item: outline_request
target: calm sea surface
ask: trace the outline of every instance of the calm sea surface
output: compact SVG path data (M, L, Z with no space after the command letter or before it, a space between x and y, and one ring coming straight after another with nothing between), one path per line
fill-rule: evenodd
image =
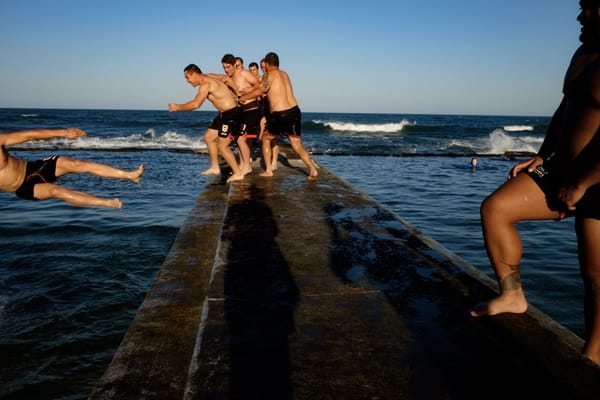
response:
M169 113L165 111L0 109L0 132L40 128L80 127L89 135L76 141L56 140L24 144L10 149L13 154L29 161L55 154L107 163L125 169L133 169L143 162L147 169L140 184L81 175L61 177L61 185L106 197L120 197L124 206L122 210L78 208L57 201L29 202L1 192L0 198L0 399L84 399L104 372L195 201L210 178L197 173L209 166L207 157L194 152L205 148L202 137L215 112ZM506 158L507 151L520 160L540 147L550 117L306 113L302 116L304 144L317 161L395 212L398 216L484 272L493 277L483 246L479 218L479 205L505 178L514 161ZM522 262L523 282L530 302L582 337L582 285L578 269L573 221L521 223L524 254ZM479 158L480 166L475 172L467 166L472 156Z

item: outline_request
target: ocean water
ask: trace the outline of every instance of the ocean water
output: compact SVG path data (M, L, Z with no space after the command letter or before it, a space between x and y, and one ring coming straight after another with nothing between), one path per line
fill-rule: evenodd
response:
M37 128L79 127L89 134L75 141L55 140L13 146L10 152L29 161L54 154L97 161L132 170L143 162L147 169L140 184L75 174L61 178L62 185L106 197L121 197L123 210L72 207L59 201L30 202L0 192L0 399L84 399L104 372L195 201L205 185L216 179L197 173L208 166L207 156L196 153L205 148L202 136L215 113L208 111L173 113L161 111L12 109L0 109L0 133ZM485 273L493 277L483 246L479 218L479 203L503 181L513 164L539 149L550 117L304 113L302 130L305 145L317 161L392 210L397 215ZM583 336L582 286L578 268L573 220L521 223L523 245L522 280L530 302L579 335ZM473 172L467 165L473 155L479 159L479 168Z

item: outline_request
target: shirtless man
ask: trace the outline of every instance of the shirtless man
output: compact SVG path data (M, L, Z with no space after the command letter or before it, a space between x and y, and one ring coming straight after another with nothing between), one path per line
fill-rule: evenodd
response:
M262 115L258 99L262 96L263 92L259 79L248 70L243 69L243 62L238 56L237 58L230 54L227 54L222 57L222 65L226 75L233 82L233 89L237 94L237 100L241 107L243 113L242 124L242 134L238 139L237 143L240 151L240 168L244 176L252 171L251 162L251 149L253 141L258 138L260 131L260 120ZM241 65L238 69L237 65Z
M29 200L59 199L76 206L98 206L112 208L122 208L122 203L118 198L110 199L96 197L86 193L65 188L54 183L61 176L72 173L88 173L99 177L125 179L136 183L140 181L144 168L143 163L134 171L124 171L103 164L72 159L62 156L54 156L32 162L24 161L13 156L7 151L6 146L15 145L35 140L46 140L54 138L65 138L73 140L86 135L84 131L74 128L66 129L41 129L0 134L0 190L11 193L15 193L18 197Z
M243 176L230 147L231 141L235 139L239 134L241 115L241 110L227 85L222 80L214 78L202 73L199 67L194 64L190 64L184 70L184 76L188 83L194 87L199 87L197 94L193 100L183 104L168 103L169 112L184 111L191 111L201 107L207 98L219 112L218 116L213 120L204 136L211 160L211 167L202 174L220 174L217 150L232 169L233 173L227 180L227 182L242 180Z
M239 57L235 57L235 61L234 66L236 70L243 70L244 68L244 62L242 58L238 56Z
M249 65L248 70L260 80L259 67L257 63L255 62L251 62Z
M482 229L487 252L499 283L500 295L488 302L477 304L470 313L475 317L505 313L525 313L528 305L520 280L520 264L522 252L520 237L515 225L520 221L560 219L571 215L575 216L575 226L578 244L579 263L585 290L584 313L586 331L583 355L600 365L600 247L598 243L600 236L600 0L580 0L581 11L577 18L582 26L580 38L582 44L575 52L565 76L563 88L563 98L553 116L543 143L537 156L514 166L507 181L483 201L481 208Z
M266 99L266 93L263 93L263 95L261 98L261 110L262 116L260 122L260 131L258 139L262 142L262 138L264 130L266 123L266 117L269 113L269 109L268 102ZM274 172L278 167L279 150L279 146L276 141L271 141L271 168ZM259 78L264 91L267 85L266 72L266 63L264 57L260 62L260 68L262 72L262 76L258 76L258 70L256 74Z
M288 137L292 147L309 169L308 178L312 180L317 178L318 172L310 156L302 144L301 135L301 112L293 93L291 82L287 73L279 69L279 58L276 53L270 52L265 57L266 74L263 78L263 84L265 90L270 112L267 117L267 122L262 138L262 150L265 163L265 171L260 175L267 177L273 176L272 164L273 160L271 150L279 135L284 135Z

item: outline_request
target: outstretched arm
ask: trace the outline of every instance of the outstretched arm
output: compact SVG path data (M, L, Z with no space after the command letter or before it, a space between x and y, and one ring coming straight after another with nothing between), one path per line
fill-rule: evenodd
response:
M0 134L0 146L7 146L24 143L29 141L38 140L46 140L54 138L65 138L73 140L86 135L85 131L75 128L69 128L65 129L44 129L24 131Z
M168 107L170 112L183 111L191 111L201 107L201 106L208 96L209 92L209 84L203 84L198 91L198 92L194 99L186 103L180 104L173 103L169 103Z

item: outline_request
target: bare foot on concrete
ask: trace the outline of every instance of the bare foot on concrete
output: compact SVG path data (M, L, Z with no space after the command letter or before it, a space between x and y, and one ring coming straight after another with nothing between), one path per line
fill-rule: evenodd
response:
M244 179L244 175L242 174L232 174L227 180L226 182L229 183L235 181L240 181Z
M470 315L474 317L486 316L490 316L503 313L523 313L527 311L528 305L522 291L511 291L507 293L504 293L488 302L479 303L474 306L470 312Z
M202 175L220 175L221 173L219 168L212 168L212 167L206 170L201 172Z

